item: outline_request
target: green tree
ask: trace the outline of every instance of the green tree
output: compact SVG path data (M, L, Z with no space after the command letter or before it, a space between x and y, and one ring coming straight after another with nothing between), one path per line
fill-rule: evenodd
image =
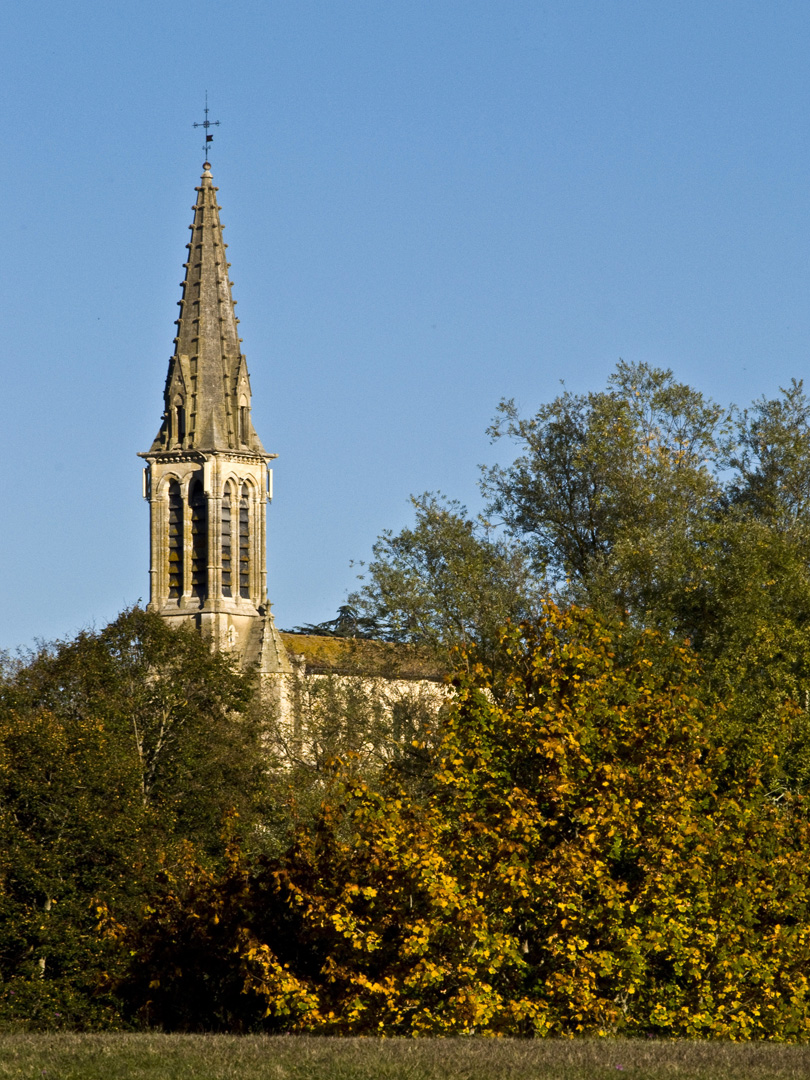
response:
M222 814L230 806L249 816L251 800L260 799L264 769L261 754L261 734L255 716L247 711L254 687L225 653L212 653L207 642L191 628L175 630L156 614L132 607L100 631L82 631L75 639L44 647L0 688L0 707L32 711L47 710L63 720L91 719L101 721L120 754L136 768L143 803L162 818L167 832L216 849L219 844Z
M728 486L730 502L744 508L752 517L786 531L801 530L801 541L808 544L807 530L810 525L810 401L804 391L803 383L794 379L778 398L759 400L749 409L737 414L734 434L726 443L723 464L734 471Z
M373 619L362 615L350 604L344 604L339 607L335 618L315 624L306 624L295 628L294 633L343 638L354 638L383 640L390 635L389 628Z
M625 613L636 627L656 627L692 643L704 664L703 693L731 704L717 720L731 752L726 763L732 774L763 758L764 746L772 748L770 782L775 792L790 787L805 791L810 780L810 463L810 403L796 381L776 398L727 414L694 390L675 381L671 372L620 363L605 391L578 396L566 393L524 420L511 402L503 403L491 434L516 440L522 452L511 465L488 470L484 479L492 514L500 514L514 538L526 546L537 567L545 567L560 599L585 603L611 617Z
M810 472L810 406L801 383L794 382L775 399L761 400L737 415L719 463L728 470L722 508L698 535L701 568L682 591L678 625L682 633L689 636L703 658L708 690L734 703L727 711L723 735L732 751L732 761L746 766L753 761L770 761L769 782L775 793L789 787L807 791L810 786ZM775 752L766 756L764 746Z
M487 518L470 519L462 507L427 494L415 500L415 526L380 536L361 588L348 598L371 626L386 627L393 640L425 642L446 652L473 644L492 655L502 625L533 617L548 587L566 602L577 602L613 616L628 613L635 623L687 635L694 630L687 617L705 601L705 550L711 526L724 511L724 490L718 475L729 453L729 416L699 392L675 380L671 371L620 362L604 391L579 396L565 392L528 419L520 416L513 402L503 401L489 435L516 443L520 452L512 465L483 469L482 490L488 501Z
M202 860L213 865L222 855L222 815L236 807L243 815L247 829L253 836L266 798L267 781L259 728L246 712L251 683L194 633L173 631L157 616L132 608L106 628L43 648L27 661L9 666L0 688L0 825L4 833L0 861L0 1017L45 1026L115 1024L118 1009L108 990L123 957L98 930L99 910L130 920L146 901L157 870L190 844Z
M504 400L489 433L493 439L508 438L517 443L521 453L511 465L486 470L483 489L490 499L489 514L501 516L511 534L525 544L537 570L546 573L560 594L608 612L628 612L645 623L672 624L671 600L694 574L697 553L694 536L715 508L722 492L713 468L724 428L722 409L685 384L677 383L670 371L620 361L605 390L578 396L567 391L529 418L521 418L513 402Z
M49 711L0 709L0 824L3 840L0 849L0 1018L46 1027L107 1025L116 1022L118 1007L103 987L105 973L114 971L120 958L96 932L97 917L92 902L102 895L115 910L133 912L142 898L142 875L151 876L157 867L149 844L150 818L141 796L137 763L122 753L100 719L85 715L61 716Z
M475 644L485 651L495 648L501 626L510 620L519 621L537 610L542 589L521 549L496 536L493 527L481 518L471 519L462 505L428 493L412 499L416 519L413 528L405 528L398 534L384 532L373 548L374 557L363 574L364 585L349 597L349 602L375 624L387 626L389 640L418 643L435 649L449 661L453 649Z

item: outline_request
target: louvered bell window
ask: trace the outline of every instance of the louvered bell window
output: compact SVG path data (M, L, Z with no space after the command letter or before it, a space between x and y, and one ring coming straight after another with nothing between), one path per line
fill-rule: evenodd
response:
M175 480L169 482L168 495L169 517L168 538L169 568L169 598L178 598L182 595L183 587L183 503L179 484Z
M226 597L232 597L231 538L231 487L229 483L225 488L222 501L221 532L222 595Z
M239 509L239 587L240 597L249 598L250 594L250 559L249 536L249 490L247 485L242 485Z
M204 598L207 594L207 564L208 560L207 511L207 500L200 480L194 480L191 487L189 500L191 515L192 549L192 595L199 598Z

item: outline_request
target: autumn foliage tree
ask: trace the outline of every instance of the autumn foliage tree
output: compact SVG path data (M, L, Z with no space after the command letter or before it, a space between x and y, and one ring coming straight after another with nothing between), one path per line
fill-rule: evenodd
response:
M724 754L712 737L719 725L714 708L704 705L699 666L690 650L652 634L607 626L589 612L550 608L542 624L506 635L503 670L464 690L449 736L455 756L444 761L445 814L471 879L487 870L482 892L495 900L494 911L512 910L514 932L522 935L526 965L524 993L540 1007L548 1029L560 1031L648 1031L683 1035L718 1034L736 1037L802 1035L807 1032L807 892L801 852L809 837L801 805L775 805L754 769L731 790L719 790Z
M699 670L689 648L601 622L590 613L548 605L540 623L506 632L497 665L464 670L443 734L428 800L415 802L391 780L377 790L339 769L316 823L300 831L295 845L278 860L245 860L234 847L228 871L221 877L193 869L164 883L162 898L127 940L136 957L124 990L140 1014L173 1026L388 1034L642 1032L736 1037L806 1037L810 1020L806 971L810 953L804 849L810 837L800 802L770 800L755 770L731 792L717 790L723 752L710 739L712 712L701 699ZM201 970L209 972L210 997L199 994Z
M397 534L383 533L353 599L359 612L395 629L401 639L439 643L443 649L475 643L480 653L491 652L503 622L533 617L538 594L549 592L560 603L590 608L609 620L618 618L689 642L700 658L704 690L727 706L713 718L723 727L714 734L727 747L726 769L730 777L743 777L752 763L768 762L766 782L773 790L810 793L810 401L801 382L794 381L772 398L757 400L748 409L722 408L666 370L642 363L619 363L603 389L577 395L567 390L527 415L511 401L502 401L489 432L493 439L514 449L514 460L482 470L486 515L476 522L427 495L415 501L416 523Z

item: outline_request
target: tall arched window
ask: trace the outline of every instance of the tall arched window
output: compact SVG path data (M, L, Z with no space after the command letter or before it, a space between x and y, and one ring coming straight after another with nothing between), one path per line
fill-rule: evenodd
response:
M248 485L242 485L239 509L239 592L241 597L250 598L250 558L249 535L249 490Z
M200 480L196 478L191 484L189 502L191 514L192 549L192 595L201 598L205 598L207 591L207 564L208 560L207 541L207 500Z
M169 598L179 598L183 593L183 502L179 484L174 480L170 480L168 488L168 508L169 512L168 535L169 579Z
M238 421L238 426L239 444L246 445L248 441L248 409L245 403L241 403L239 408Z
M231 539L231 484L227 483L223 494L221 520L221 554L222 576L222 594L226 597L232 597L232 569L231 560L232 556Z

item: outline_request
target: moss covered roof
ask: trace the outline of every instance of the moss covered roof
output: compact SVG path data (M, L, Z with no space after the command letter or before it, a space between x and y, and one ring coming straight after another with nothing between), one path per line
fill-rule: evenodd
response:
M361 675L397 679L426 679L441 681L447 673L445 668L431 651L411 645L389 643L362 639L303 634L281 631L280 635L291 661L302 657L308 674L332 673Z

